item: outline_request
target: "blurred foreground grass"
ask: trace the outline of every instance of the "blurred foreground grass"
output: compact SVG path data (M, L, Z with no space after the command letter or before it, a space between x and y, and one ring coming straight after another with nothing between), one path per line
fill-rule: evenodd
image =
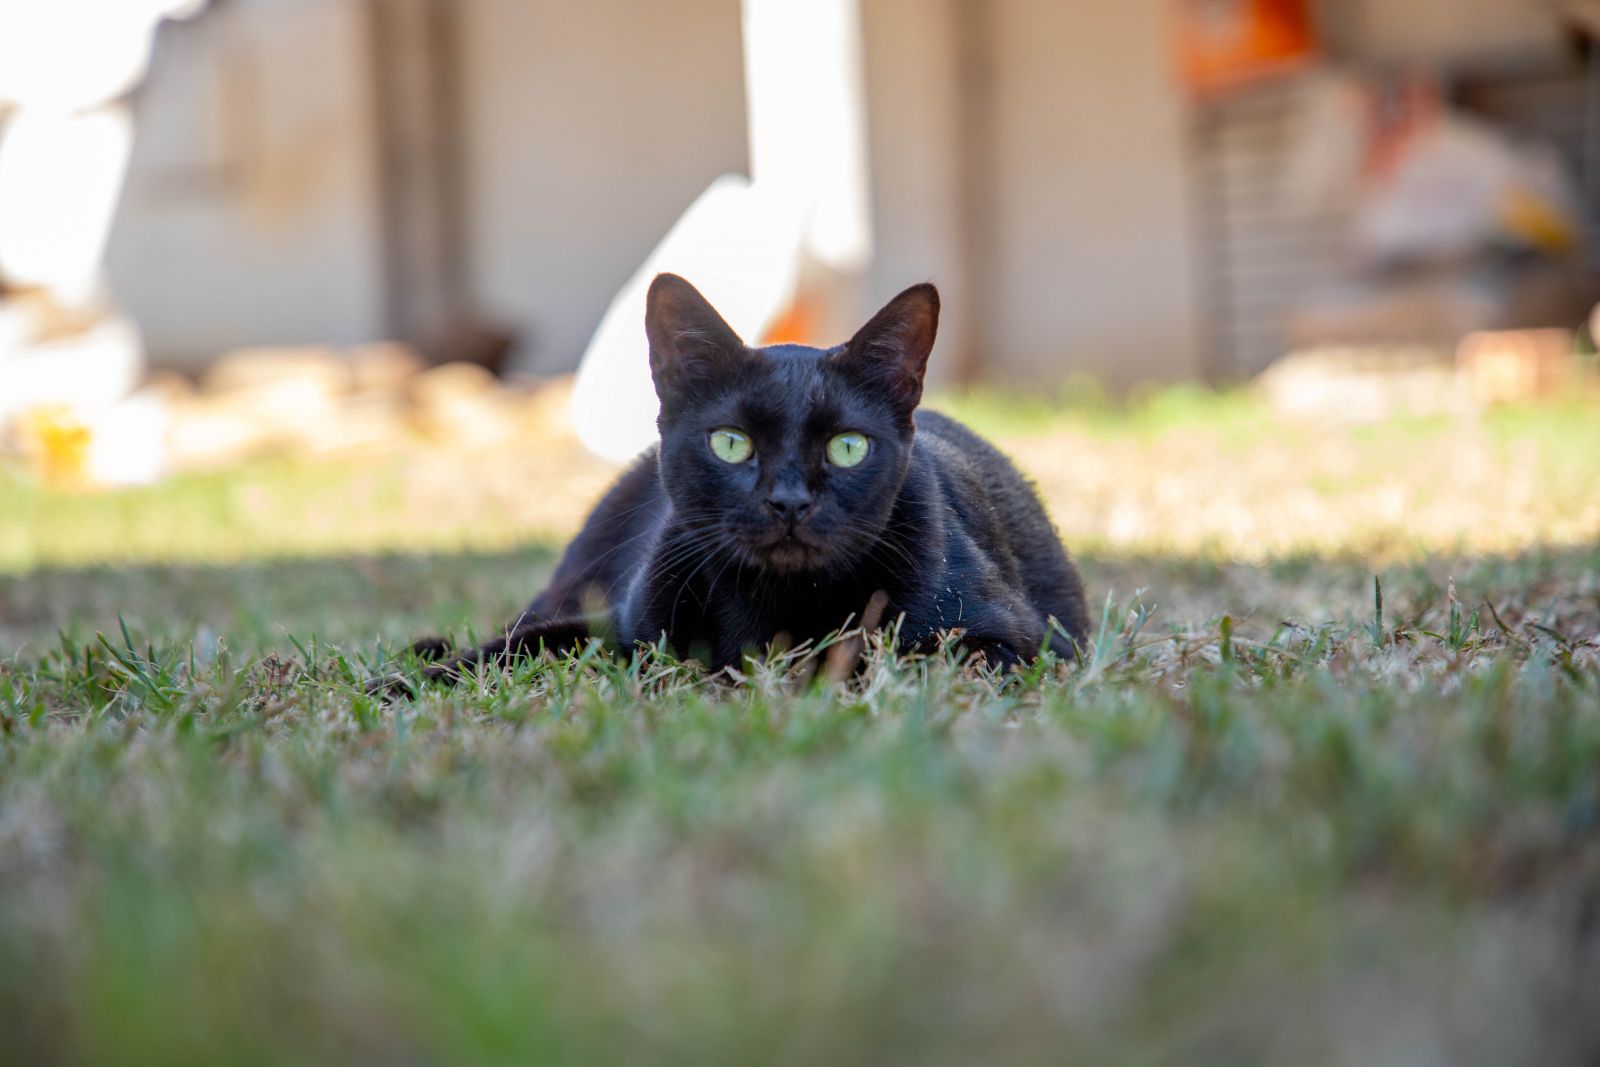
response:
M1574 407L1341 429L1277 425L1248 398L1168 392L1126 411L970 396L952 404L1039 477L1097 600L1115 590L1088 658L1005 680L882 655L848 687L813 682L804 657L758 666L736 687L658 659L526 664L480 683L381 708L354 688L396 643L424 631L492 628L533 593L605 472L559 441L534 454L468 457L419 448L321 464L273 462L120 494L78 498L0 482L0 650L0 771L0 1025L11 1062L637 1062L1592 1063L1600 1043L1600 706L1600 418Z

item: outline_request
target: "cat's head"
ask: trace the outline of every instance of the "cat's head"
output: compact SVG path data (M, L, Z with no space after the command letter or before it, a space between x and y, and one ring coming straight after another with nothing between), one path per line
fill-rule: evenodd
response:
M692 285L674 274L657 276L649 290L646 321L652 373L660 402L662 480L677 514L693 530L702 531L706 547L727 550L748 566L788 574L843 572L880 540L907 471L925 369L937 328L939 297L933 285L917 285L896 296L847 343L828 350L792 345L749 348Z

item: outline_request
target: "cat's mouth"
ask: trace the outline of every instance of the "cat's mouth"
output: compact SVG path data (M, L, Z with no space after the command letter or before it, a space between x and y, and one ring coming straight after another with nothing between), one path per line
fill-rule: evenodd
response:
M820 547L812 543L801 529L792 528L780 532L757 545L754 554L766 568L779 572L795 572L817 569L825 561L825 553Z

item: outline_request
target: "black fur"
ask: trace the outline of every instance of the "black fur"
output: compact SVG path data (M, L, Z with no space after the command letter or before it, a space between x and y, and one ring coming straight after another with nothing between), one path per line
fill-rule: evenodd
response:
M1069 655L1085 638L1087 623L1082 583L1030 484L1000 452L950 417L917 409L940 306L932 285L913 286L892 301L847 344L828 350L789 345L748 349L688 281L661 274L650 289L647 316L652 374L661 400L660 445L645 452L600 501L566 551L549 585L501 640L453 655L430 642L418 642L419 651L449 656L426 670L427 677L450 677L485 659L573 648L598 632L625 649L664 638L676 654L722 668L772 644L819 638L869 614L889 622L902 616L902 646L929 650L948 631L958 631L964 648L1002 666L1015 665L1048 645ZM713 455L708 436L723 426L742 430L755 445L752 459L735 465ZM824 458L828 440L849 430L869 438L867 457L856 467L837 467Z

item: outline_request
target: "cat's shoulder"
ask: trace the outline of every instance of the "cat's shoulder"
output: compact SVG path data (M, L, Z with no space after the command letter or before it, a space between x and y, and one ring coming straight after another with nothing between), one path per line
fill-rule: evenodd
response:
M967 466L973 465L988 466L998 463L1010 467L1010 461L989 441L953 417L933 410L919 409L915 416L915 447L934 458Z
M652 444L635 459L614 481L591 512L590 521L611 522L618 513L639 515L640 519L649 519L664 510L666 498L660 475L659 446Z
M943 443L959 446L975 443L987 445L985 441L975 432L951 416L935 410L920 407L915 414L915 430L918 439L928 438Z

